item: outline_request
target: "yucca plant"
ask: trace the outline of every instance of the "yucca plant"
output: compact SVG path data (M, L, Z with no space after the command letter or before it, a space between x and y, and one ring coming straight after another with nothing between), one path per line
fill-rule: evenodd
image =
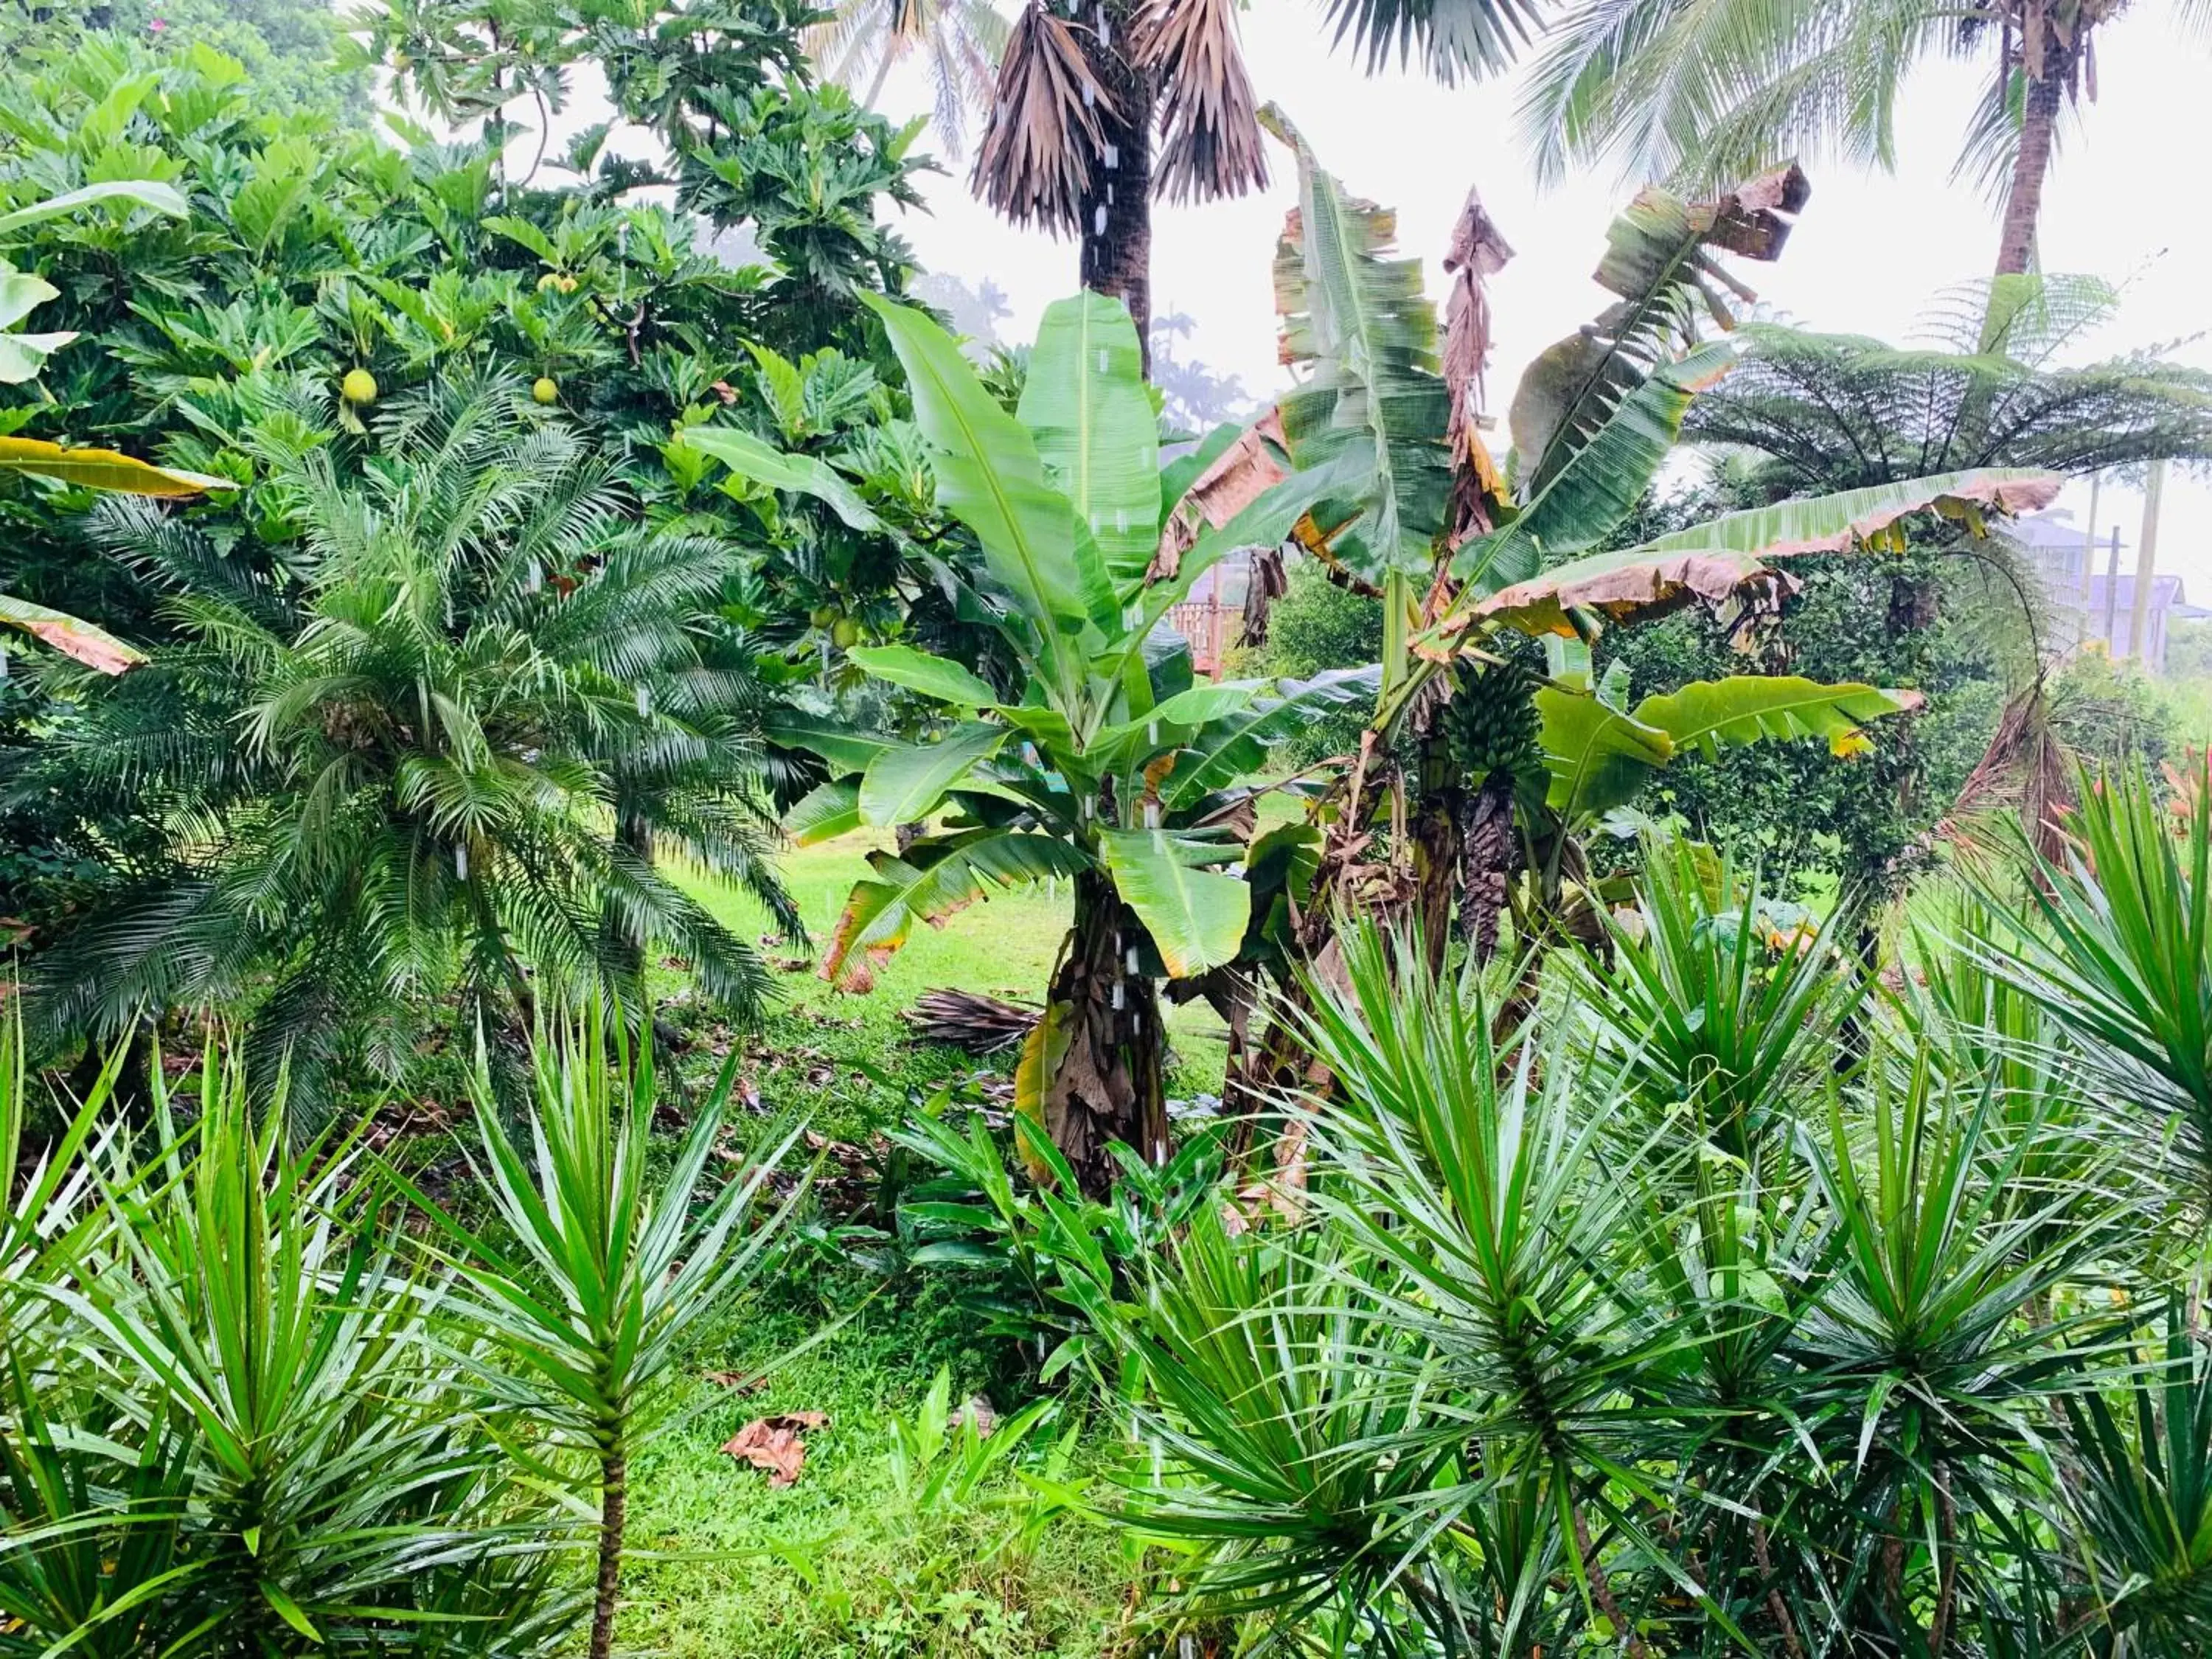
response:
M7 1467L10 1530L0 1576L14 1613L50 1643L120 1653L548 1653L572 1627L574 1603L553 1586L554 1549L566 1529L526 1496L487 1425L500 1406L463 1360L475 1340L441 1319L447 1280L380 1219L380 1192L349 1139L326 1138L295 1151L285 1127L281 1078L258 1113L243 1066L210 1036L185 1116L158 1073L149 1080L151 1127L141 1162L92 1165L108 1215L104 1232L45 1286L65 1324L9 1346L19 1441Z
M2132 1382L2141 1323L2126 1291L2159 1271L2158 1220L2139 1204L2121 1143L2085 1143L2073 1091L2030 1077L2071 1063L2057 1046L2005 1081L2003 1031L1964 1036L1966 1010L1867 1009L1855 1065L1822 1066L1778 1029L1738 1055L1756 1085L1753 1157L1742 1157L1666 1080L1677 1058L1692 1086L1729 1093L1727 1032L1707 1055L1680 1045L1709 1013L1675 1013L1649 1064L1626 1034L1648 1015L1632 1006L1588 1011L1613 994L1605 975L1561 971L1511 1046L1499 1047L1479 983L1428 976L1419 944L1359 927L1348 938L1342 983L1317 986L1299 1027L1336 1085L1326 1106L1299 1104L1310 1149L1304 1224L1251 1217L1239 1236L1200 1216L1113 1322L1144 1361L1151 1406L1130 1502L1135 1522L1180 1544L1170 1613L1237 1616L1249 1642L1534 1656L1571 1649L1832 1659L1870 1653L1978 1658L2179 1650L2143 1645L2154 1606L2192 1605L2191 1455L2193 1405L2167 1403L2168 1439L2099 1426L2089 1398L2120 1399ZM2170 1482L2179 1506L2172 1524L2147 1518ZM1701 883L1687 864L1652 881Z
M1974 945L1990 971L2038 1003L2075 1044L2117 1133L2155 1165L2175 1207L2200 1227L2212 1211L2212 798L2191 791L2163 804L2139 774L2081 779L2078 807L2063 822L2069 844L2063 865L2024 847L2027 896L1991 890L1983 895L1992 921Z
M2212 1646L2212 1352L2201 1332L2191 1332L2180 1305L2169 1304L2162 1340L2137 1375L2106 1391L2064 1398L2069 1439L2060 1455L2069 1464L2067 1491L2079 1514L2084 1548L2081 1565L2106 1602L2107 1617L2119 1638L2113 1651L2128 1655L2197 1652Z
M483 1371L484 1382L530 1424L531 1442L510 1441L509 1454L538 1468L550 1450L582 1455L599 1505L590 1655L601 1659L611 1653L625 1537L629 1457L666 1421L665 1382L688 1334L770 1264L784 1224L805 1190L803 1182L767 1215L758 1204L798 1130L725 1168L721 1139L739 1059L734 1054L697 1105L672 1164L658 1173L649 1137L660 1090L649 1047L631 1054L618 1011L591 1016L542 1035L533 1044L524 1144L508 1128L480 1048L474 1098L482 1148L478 1171L503 1233L488 1236L416 1192L416 1198L446 1238L460 1285L453 1301L455 1316L492 1344L503 1363ZM708 1190L710 1164L721 1184Z
M1765 909L1756 885L1711 849L1684 839L1652 836L1644 841L1634 903L1607 917L1603 949L1579 951L1573 959L1576 1010L1592 1027L1649 1115L1686 1110L1696 1132L1728 1157L1761 1171L1807 1083L1835 1061L1839 1035L1865 996L1863 969L1843 960L1835 943L1835 921L1815 928L1783 910L1779 920Z

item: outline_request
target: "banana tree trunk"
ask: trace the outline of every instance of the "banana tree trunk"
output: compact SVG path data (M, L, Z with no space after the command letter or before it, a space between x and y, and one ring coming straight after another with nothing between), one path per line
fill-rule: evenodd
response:
M1091 23L1084 50L1092 69L1114 100L1118 118L1102 121L1106 147L1080 199L1079 269L1082 287L1123 301L1135 325L1146 379L1151 369L1150 295L1152 134L1155 92L1149 77L1130 58L1133 19L1130 7L1098 2L1082 21Z
M1464 795L1449 746L1440 731L1431 732L1421 739L1415 790L1409 804L1409 839L1417 895L1415 904L1428 969L1431 976L1443 974L1449 951L1453 907L1461 883L1463 858Z
M1103 1194L1111 1186L1115 1167L1106 1148L1121 1140L1155 1164L1165 1162L1169 1136L1164 1094L1165 1029L1153 982L1133 967L1140 927L1103 875L1091 871L1077 878L1073 927L1049 988L1042 1054L1047 1075L1041 1094L1044 1126L1088 1193Z

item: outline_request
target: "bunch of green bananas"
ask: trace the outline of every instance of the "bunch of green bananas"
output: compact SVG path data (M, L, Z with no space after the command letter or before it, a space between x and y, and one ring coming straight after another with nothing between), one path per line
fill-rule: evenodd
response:
M1444 711L1444 731L1454 763L1476 787L1501 771L1516 780L1534 775L1542 767L1540 718L1533 699L1536 681L1525 668L1510 661L1461 670L1457 691Z

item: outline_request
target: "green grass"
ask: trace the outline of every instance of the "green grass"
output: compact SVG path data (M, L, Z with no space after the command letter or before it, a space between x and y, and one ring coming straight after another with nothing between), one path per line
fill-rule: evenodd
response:
M890 1413L913 1412L941 1364L951 1369L959 1399L981 1388L1002 1413L1024 1404L1024 1383L992 1375L1008 1356L973 1344L971 1325L939 1285L925 1282L905 1301L869 1297L869 1286L848 1273L833 1273L818 1297L787 1291L744 1308L706 1342L678 1391L677 1407L690 1415L632 1464L631 1547L619 1650L690 1659L901 1659L908 1656L971 1655L979 1659L1079 1658L1103 1651L1121 1620L1129 1575L1118 1540L1100 1523L1067 1514L1048 1521L1031 1548L1007 1547L1030 1489L1015 1478L996 1478L976 1504L922 1515L900 1504L887 1461ZM786 1490L719 1449L750 1418L808 1410L829 1413L829 1425L809 1434L800 1480ZM745 1374L775 1365L758 1393L736 1394L702 1375L716 1369Z
M925 990L946 987L1041 1002L1067 922L1071 895L1064 888L1004 893L949 917L941 927L919 927L902 950L875 969L873 988L862 994L832 990L814 971L815 960L798 961L781 977L783 1000L763 1031L750 1036L709 1027L713 1046L744 1045L748 1073L770 1110L805 1109L817 1129L835 1139L858 1139L906 1111L905 1091L927 1091L981 1070L1011 1073L1012 1054L981 1062L951 1048L913 1043L901 1014ZM826 941L854 881L868 874L866 853L891 845L889 833L868 831L785 854L780 866L817 948ZM1176 1060L1169 1079L1170 1094L1216 1093L1221 1086L1225 1055L1223 1025L1209 1007L1195 1002L1166 1011ZM701 884L691 890L716 915L748 939L762 939L769 923L756 904L730 890ZM771 957L785 954L770 937L760 947Z
M982 1659L1082 1659L1118 1645L1132 1575L1121 1541L1103 1525L1067 1514L1049 1520L1030 1548L1007 1547L1031 1488L1010 1475L995 1478L979 1504L919 1515L899 1503L887 1460L893 1417L915 1411L940 1366L950 1369L958 1397L981 1389L1003 1414L1020 1408L1036 1391L1025 1360L1000 1341L981 1342L943 1279L925 1274L883 1290L854 1268L801 1269L701 1340L676 1394L682 1424L633 1461L630 1565L619 1647L679 1659L890 1659L957 1655ZM1011 1054L982 1062L951 1048L914 1043L901 1014L925 990L943 986L1040 1001L1067 923L1067 890L1017 892L985 901L915 935L859 994L834 990L772 938L759 907L729 890L702 884L691 890L722 920L785 963L780 1005L758 1032L739 1032L707 1016L687 1020L700 1043L691 1071L703 1073L734 1048L766 1114L800 1113L827 1138L860 1142L911 1110L911 1097L981 1073L1010 1073ZM867 833L785 854L781 869L817 946L827 939L870 849L890 845L889 835ZM828 1412L830 1425L809 1436L802 1478L786 1490L719 1449L750 1419L800 1411ZM1175 1094L1218 1091L1225 1050L1218 1018L1199 1005L1169 1008ZM735 1394L707 1376L766 1370L770 1379L757 1393ZM683 1012L683 983L672 969L664 1014ZM1106 1435L1077 1465L1092 1480Z

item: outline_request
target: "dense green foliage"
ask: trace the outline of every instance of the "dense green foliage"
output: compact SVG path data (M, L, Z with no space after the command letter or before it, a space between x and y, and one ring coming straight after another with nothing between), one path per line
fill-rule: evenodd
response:
M2114 295L2092 282L2010 276L1963 297L1934 350L1744 323L1735 263L1778 258L1808 186L1789 167L1703 199L1650 189L1607 228L1601 314L1527 365L1493 459L1481 386L1504 239L1472 196L1451 235L1441 319L1394 234L1245 83L1232 9L1200 0L1024 12L977 175L1006 209L1085 229L1085 292L981 362L926 313L891 212L920 204L918 141L814 78L808 47L938 52L948 87L983 79L981 12L847 7L842 36L803 0L397 0L344 27L303 0L120 0L65 17L0 15L0 927L21 953L0 1004L0 1653L514 1659L652 1647L684 1659L1046 1659L1181 1652L1830 1659L2144 1659L2212 1647L2212 1352L2202 1328L2212 1156L2212 785L2176 744L2172 699L2095 654L2039 669L2035 598L1994 531L2080 470L2212 453L2212 384L2154 352L2075 365ZM1291 386L1262 419L1188 439L1235 390L1143 334L1150 217L1121 160L1164 193L1234 194L1259 180L1262 125L1295 153L1299 195L1274 270ZM1521 0L1334 4L1347 35L1449 74L1503 67L1536 14ZM1259 655L1208 684L1164 619L1233 550L1298 550ZM2035 757L2027 840L1954 809L1994 727ZM969 996L972 1053L915 1042L893 1006L947 976ZM1729 451L1694 489L1657 492L1684 439ZM615 119L549 150L556 117L604 91ZM368 68L441 131L367 117ZM1955 838L1971 894L1911 886ZM2113 769L2065 794L2059 743Z
M118 172L171 183L191 205L187 219L96 211L19 232L15 257L59 290L39 321L79 333L6 419L15 433L107 443L231 482L180 515L87 515L82 493L20 483L0 503L18 548L10 587L167 657L155 675L108 689L55 669L8 688L2 911L103 973L48 975L40 1030L110 1030L131 1011L247 993L276 997L273 1042L312 1030L318 1058L345 1046L395 1075L420 1040L420 1005L466 984L515 1014L520 974L634 973L653 937L696 955L708 994L756 1007L761 983L749 949L710 926L651 866L668 856L762 881L762 707L819 678L838 618L955 623L896 525L942 541L915 442L871 356L881 337L855 295L906 280L902 246L875 221L876 201L912 199L906 135L793 73L772 88L759 61L637 112L686 132L708 103L713 127L685 155L702 219L623 199L650 176L582 144L564 181L521 182L485 143L393 145L310 112L269 113L253 78L203 45L176 52L110 32L23 54L1 177L10 204ZM744 425L832 457L884 510L861 532L834 513L718 481L681 432ZM482 498L422 496L421 421L474 386L530 388L529 417L471 458ZM430 804L421 770L444 746L391 701L410 683L453 696L453 748L490 793ZM444 566L408 662L374 597L412 559ZM499 857L469 873L459 842L535 816L535 858L569 849L531 882ZM288 876L200 911L182 895L252 842ZM360 758L365 728L334 710L382 707L393 748L342 785L314 759ZM450 873L390 906L371 871ZM775 263L726 264L707 239L741 229ZM312 673L244 743L232 719ZM371 821L412 850L356 863ZM410 553L386 526L441 521ZM640 41L633 73L687 46ZM573 810L583 800L627 816L621 828ZM756 19L746 39L772 38L781 13Z
M43 56L78 49L101 36L138 40L173 52L202 46L236 60L247 70L264 110L283 113L311 112L344 124L363 124L370 117L369 75L348 51L340 9L320 0L97 0L88 4L19 4L0 11L0 47Z
M328 1065L352 1042L374 1073L404 1076L427 1005L456 995L456 1037L520 1026L540 1000L564 1006L593 994L641 1002L649 951L679 951L709 999L757 1014L766 973L750 945L716 923L657 867L672 863L748 885L793 933L799 925L773 875L755 722L757 687L742 637L706 635L696 623L738 574L732 543L639 524L606 457L591 455L565 421L532 409L518 383L452 381L446 389L395 399L375 417L376 464L359 482L343 481L331 452L279 418L251 426L244 447L266 469L256 493L288 532L269 576L240 570L204 530L137 503L106 505L94 516L93 540L156 588L178 639L148 667L106 686L79 678L76 720L39 747L20 784L89 817L159 815L170 836L39 964L33 987L46 1019L112 1034L143 1007L228 1006L258 996L262 1065L289 1054L295 1103L320 1104Z
M1313 1222L1299 1238L1195 1224L1151 1293L1116 1316L1157 1390L1147 1436L1164 1460L1135 1480L1134 1519L1195 1549L1176 1569L1188 1607L1367 1646L1439 1644L1519 1656L1590 1640L1635 1652L2181 1652L2206 1640L2204 1343L2183 1313L2200 1267L2207 817L2202 803L2176 837L2148 791L2115 781L2079 824L2098 874L2047 875L2049 897L1999 921L1961 915L1924 945L1925 983L1882 1000L1829 934L1773 941L1739 877L1687 848L1657 850L1606 949L1570 969L1583 994L1493 1048L1489 1005L1475 983L1429 982L1411 955L1369 933L1349 950L1346 986L1322 988L1307 1030L1343 1089L1309 1124ZM1855 1020L1862 1045L1839 1068L1833 1036Z

